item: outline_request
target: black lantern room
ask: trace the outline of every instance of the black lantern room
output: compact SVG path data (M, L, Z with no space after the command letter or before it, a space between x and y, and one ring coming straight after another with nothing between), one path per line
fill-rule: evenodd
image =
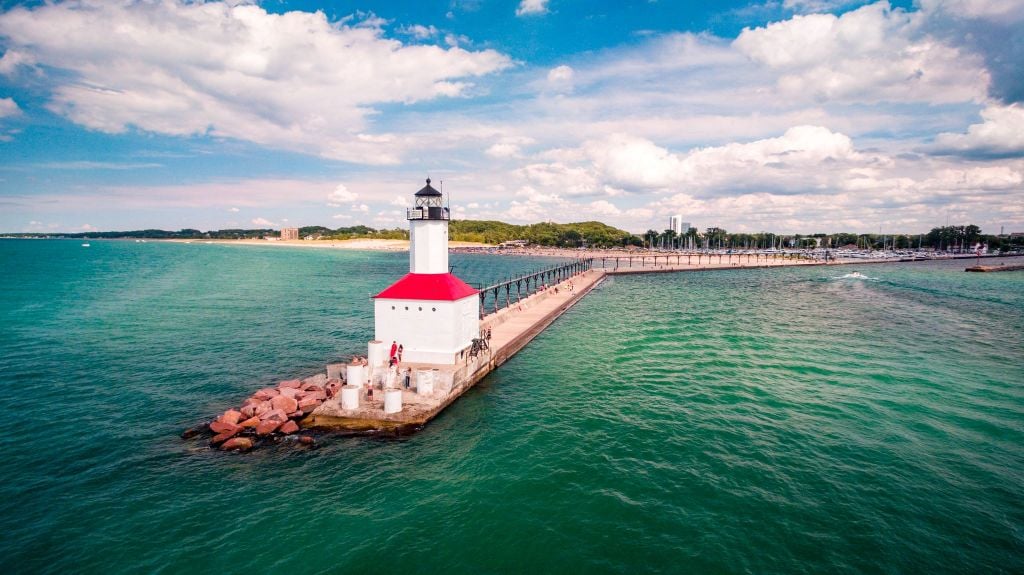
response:
M426 184L422 189L415 193L415 207L407 210L407 219L412 220L449 220L449 212L448 208L443 206L443 198L442 193L432 187L430 178L426 178Z

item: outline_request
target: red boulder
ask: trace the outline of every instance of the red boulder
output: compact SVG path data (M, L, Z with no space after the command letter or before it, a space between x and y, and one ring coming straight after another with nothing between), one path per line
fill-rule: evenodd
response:
M276 409L268 412L264 415L260 417L261 421L265 421L272 420L280 422L285 422L288 418L287 414L282 410Z
M279 391L274 388L265 388L259 390L253 394L253 398L258 400L265 401L270 399L275 396L279 395Z
M288 380L282 381L278 384L278 388L290 388L299 389L303 383L299 380L295 379L293 380Z
M260 423L260 419L257 417L252 417L247 419L239 424L241 428L255 428Z
M220 419L220 421L234 425L237 425L240 420L242 415L239 411L231 409L224 412Z
M279 409L287 413L297 410L298 403L295 399L281 395L280 395L271 399L271 406L275 409Z
M295 399L298 396L303 393L299 389L291 388L282 388L279 390L281 396L287 397Z
M288 421L281 425L278 431L284 434L290 434L294 433L299 430L299 426L293 421Z
M256 428L257 435L263 436L268 435L278 429L282 424L282 422L274 420L266 420L261 422Z
M227 423L219 420L211 423L210 426L211 431L218 434L224 433L230 431L237 433L239 426L235 424Z
M242 428L237 426L232 430L228 430L215 436L211 439L211 443L215 445L222 443L227 440L235 436Z
M245 437L238 437L227 440L219 449L226 450L231 450L246 451L252 449L253 445L252 439Z

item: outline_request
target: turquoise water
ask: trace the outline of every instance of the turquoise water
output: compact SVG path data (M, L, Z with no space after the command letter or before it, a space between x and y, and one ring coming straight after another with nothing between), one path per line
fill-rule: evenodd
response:
M243 455L214 452L177 434L272 381L320 370L324 363L362 350L373 329L369 296L406 271L406 254L166 243L39 241L0 241L0 360L3 457L0 461L0 565L5 573L405 572L772 573L1024 573L1024 273L964 274L962 262L861 266L869 280L841 279L851 268L775 269L615 277L591 294L421 432L404 438L323 437L313 452L282 445ZM457 272L478 283L542 265L543 260L456 256Z

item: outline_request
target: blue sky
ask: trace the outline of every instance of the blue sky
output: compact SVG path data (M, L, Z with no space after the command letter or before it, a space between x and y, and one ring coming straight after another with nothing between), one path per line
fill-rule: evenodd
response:
M427 175L443 183L458 217L516 222L601 220L633 231L664 228L673 213L701 228L719 225L731 231L832 232L920 232L945 223L978 223L987 232L1024 231L1024 44L1017 31L1024 22L1024 2L1005 0L920 0L913 2L863 2L836 0L774 0L766 2L565 1L215 2L81 0L76 2L0 2L0 232L352 225L404 226L403 208Z

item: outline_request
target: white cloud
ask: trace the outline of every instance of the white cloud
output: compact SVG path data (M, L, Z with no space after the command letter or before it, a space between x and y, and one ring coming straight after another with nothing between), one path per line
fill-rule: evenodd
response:
M83 231L97 231L96 227L90 224L87 223L82 225L78 227Z
M599 186L597 178L584 167L567 165L560 162L536 163L528 164L517 170L517 175L532 184L543 188L556 189L567 196L580 196L603 195L606 190Z
M1011 0L917 0L923 11L930 12L944 12L961 17L986 19L1004 22L1008 20L1014 22L1024 20L1024 4Z
M390 205L402 208L405 208L409 206L409 201L405 196L397 195L389 202Z
M0 98L0 118L17 115L22 111L13 99L14 98Z
M425 40L433 37L438 34L438 29L433 26L425 26L417 24L405 27L399 28L397 32L411 36L418 40Z
M326 202L330 206L335 207L355 201L358 197L357 193L349 191L344 184L338 184L328 197Z
M369 212L369 206L365 204L361 204L357 205L353 205L351 209L353 211L365 213Z
M561 65L549 70L547 77L547 81L549 88L558 91L571 91L573 86L574 72L573 68L567 65Z
M746 28L732 44L736 50L778 74L777 86L782 95L801 98L809 96L821 100L872 102L883 100L918 101L943 103L985 99L989 79L980 58L967 54L934 38L920 34L920 14L891 9L887 2L878 2L838 16L827 14L798 15L788 20L753 29Z
M993 156L1010 155L1024 155L1024 107L1016 104L1008 106L991 105L981 111L983 122L969 126L966 134L943 133L939 135L931 149L943 153L959 153L969 155Z
M548 11L547 5L549 0L522 0L516 10L516 16L537 15L546 14Z
M262 217L258 217L251 220L251 224L262 227L267 228L271 228L276 227L280 224L278 224Z
M228 209L229 212L236 213L240 211L240 209L236 207L232 207Z
M337 214L331 215L332 219L339 220L350 220L351 218L352 217L348 214L341 213Z
M499 159L518 158L522 157L522 146L535 143L534 139L530 137L520 136L503 136L497 142L493 144L485 150L485 154L491 157Z
M6 39L2 71L25 65L38 65L37 73L56 68L60 74L47 74L53 86L49 109L89 129L118 134L133 126L146 131L179 136L204 135L227 137L345 160L374 164L397 162L403 149L375 138L369 121L375 105L464 96L473 85L468 79L508 68L512 61L494 50L473 51L425 45L407 45L384 37L378 20L329 22L323 12L270 14L258 5L170 1L158 2L93 2L46 4L32 8L17 7L0 14L0 35Z
M519 157L521 154L521 150L518 144L503 142L492 144L484 153L495 158L506 158Z
M595 215L602 216L613 216L621 214L621 210L611 203L606 200L597 200L590 203L589 206L590 212Z

